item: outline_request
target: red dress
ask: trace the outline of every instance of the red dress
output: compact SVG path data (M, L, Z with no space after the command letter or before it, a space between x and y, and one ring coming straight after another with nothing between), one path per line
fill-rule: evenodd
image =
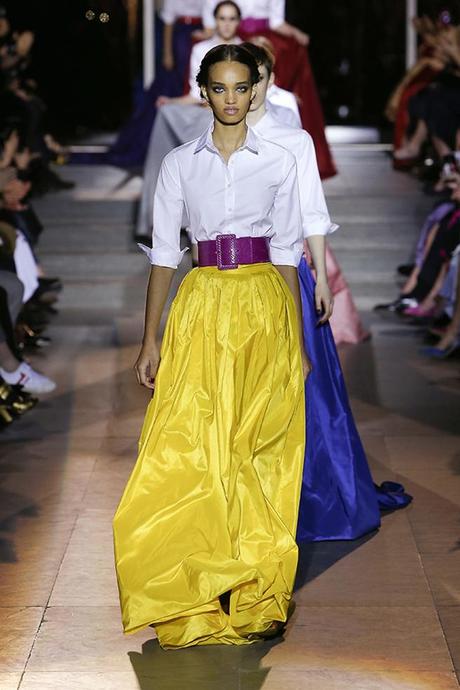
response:
M276 61L276 82L278 86L294 93L298 99L301 118L303 128L312 136L315 146L319 170L322 180L334 176L337 172L325 134L325 124L321 105L314 77L310 63L307 49L299 44L294 38L284 36L269 29L268 20L246 18L240 22L239 34L243 40L247 40L256 35L265 36L274 46Z

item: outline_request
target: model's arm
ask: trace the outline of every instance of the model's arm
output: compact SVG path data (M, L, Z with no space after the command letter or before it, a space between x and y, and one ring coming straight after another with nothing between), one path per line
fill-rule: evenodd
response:
M160 171L154 196L153 217L152 248L139 245L148 256L152 265L148 287L145 314L145 327L141 351L134 367L139 383L153 390L160 359L160 348L157 340L160 322L174 273L182 258L184 251L180 247L180 232L183 210L183 201L178 164L173 151L164 158Z
M305 379L307 378L312 368L310 360L305 350L303 338L303 330L302 311L300 291L297 268L285 265L276 265L275 267L282 276L290 289L294 298L296 308L300 341L300 345L302 361L303 373Z
M299 179L303 227L316 272L315 302L317 311L321 316L318 323L324 323L332 316L333 298L328 283L326 264L326 245L325 236L334 231L339 227L331 222L325 199L317 164L313 141L309 135L304 132L303 137L303 146L298 146L297 162Z
M297 42L304 46L308 45L310 41L309 35L305 33L296 27L292 25L285 21L277 27L273 29L275 32L285 36L294 38Z
M161 107L168 104L191 105L200 105L207 104L203 100L195 97L191 94L187 94L182 96L177 97L159 96L156 103L156 107Z
M158 333L161 319L175 269L154 265L151 269L147 292L145 315L144 335L140 354L134 366L138 382L150 389L154 389L155 380L160 360L160 345L158 341Z
M174 67L173 40L173 34L174 24L170 23L165 23L163 31L163 53L162 62L163 66L166 70L171 71Z
M303 241L302 236L302 227L296 164L294 158L285 159L284 178L278 189L273 206L273 221L274 233L270 240L270 251L272 262L286 282L292 293L296 307L303 371L306 379L311 370L311 364L304 345L303 336L302 310L298 274L298 267L302 254Z
M326 245L325 235L312 235L307 238L308 244L313 261L316 274L315 303L317 312L322 315L319 319L318 323L323 324L332 316L333 306L333 297L328 284L325 253Z
M270 29L284 36L292 37L302 45L306 46L309 42L309 36L294 26L288 23L285 18L285 0L271 0L268 4L268 17Z

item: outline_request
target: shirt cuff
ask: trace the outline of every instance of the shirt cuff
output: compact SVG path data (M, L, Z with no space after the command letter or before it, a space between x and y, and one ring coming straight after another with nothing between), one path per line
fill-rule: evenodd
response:
M270 254L271 262L275 265L285 265L292 266L298 269L303 253L303 248L301 244L294 249L282 249L278 248L270 247Z
M138 246L147 256L151 264L176 269L181 262L184 254L188 251L188 247L179 251L175 251L171 249L159 248L149 248L149 247L138 242Z
M304 236L307 238L311 236L318 235L326 236L335 232L340 226L332 222L328 219L323 220L319 219L313 222L309 222L304 228Z
M159 15L162 21L166 24L174 24L176 18L173 13L163 11L160 11Z

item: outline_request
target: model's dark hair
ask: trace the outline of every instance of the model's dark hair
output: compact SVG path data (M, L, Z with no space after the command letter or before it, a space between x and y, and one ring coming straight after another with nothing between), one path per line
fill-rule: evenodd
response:
M268 77L270 77L273 71L274 67L275 59L273 54L266 48L255 44L251 42L245 42L240 45L251 54L255 60L258 66L264 66L268 73Z
M208 51L202 61L196 79L199 88L207 86L209 77L210 68L215 64L221 62L238 62L247 66L249 70L251 84L254 85L258 83L260 77L257 63L252 54L240 45L230 44L221 44Z
M241 10L237 3L232 0L223 0L217 4L214 9L213 14L216 19L218 13L222 7L229 5L233 7L237 13L239 19L241 19Z

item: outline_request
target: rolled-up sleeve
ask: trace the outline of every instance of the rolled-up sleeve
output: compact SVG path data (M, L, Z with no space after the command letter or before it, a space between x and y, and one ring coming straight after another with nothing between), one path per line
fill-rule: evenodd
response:
M151 264L175 269L179 265L186 250L180 250L180 232L183 214L184 204L177 161L173 152L165 157L161 167L154 196L153 215L152 250L142 245L140 247L148 256Z
M177 14L174 0L164 0L162 8L160 12L160 16L162 20L165 24L174 24Z
M293 156L289 156L285 165L286 174L276 193L272 211L273 229L273 234L270 240L270 253L272 263L276 265L287 265L298 267L303 253L303 239L300 206L296 164Z
M305 237L316 235L327 235L337 230L339 226L331 222L325 199L322 185L318 169L314 145L311 137L308 133L304 132L303 144L297 157L300 198L303 232Z
M270 28L274 30L280 26L285 22L285 0L271 0L270 3L269 24Z
M217 4L217 0L204 0L203 4L202 13L202 21L204 27L210 29L214 29L216 24L215 25L214 9Z
M196 78L200 67L201 61L200 57L202 51L201 51L198 42L193 48L191 54L190 61L189 84L189 94L195 98L200 99L200 95L201 96L199 87L196 81Z

